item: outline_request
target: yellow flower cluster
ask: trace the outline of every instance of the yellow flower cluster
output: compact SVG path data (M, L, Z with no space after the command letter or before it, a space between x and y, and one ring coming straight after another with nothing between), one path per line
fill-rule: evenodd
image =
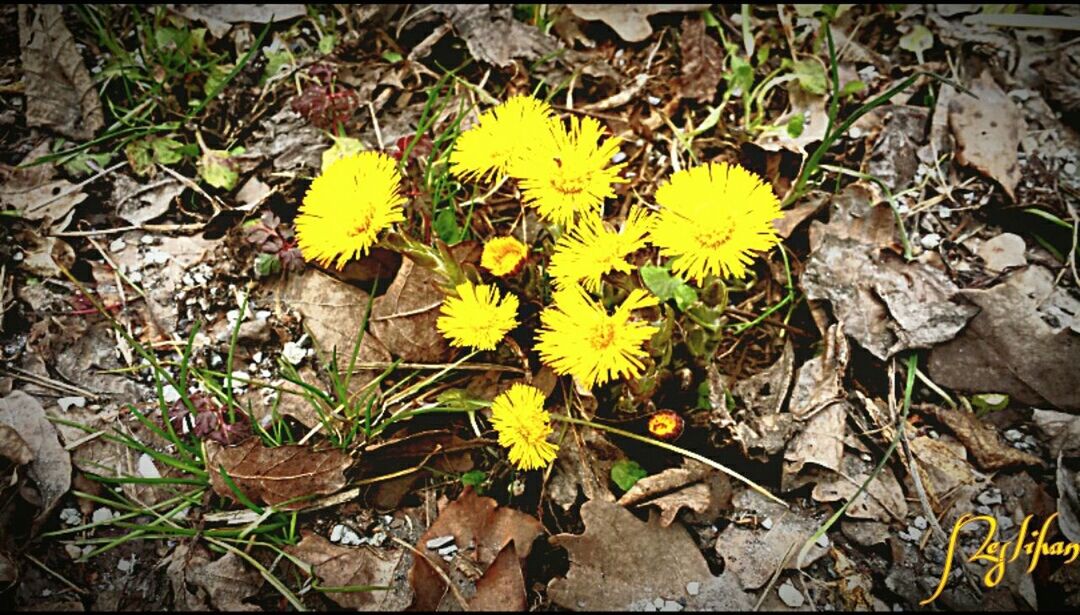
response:
M676 172L655 192L655 212L643 205L631 206L622 221L603 219L604 202L613 196L624 165L613 163L621 140L606 136L599 122L591 118L558 119L548 104L527 96L516 96L480 115L478 122L459 137L449 159L449 170L461 180L515 179L524 203L534 208L541 218L560 227L545 270L553 282L552 302L542 310L534 348L542 361L560 375L570 375L586 388L641 376L648 356L646 344L660 328L642 319L639 310L656 306L659 300L641 288L631 290L619 304L609 309L598 299L610 274L632 275L637 267L635 254L652 244L661 256L671 258L671 271L700 284L711 276L744 278L755 254L772 248L779 240L772 222L781 216L779 202L768 183L738 165L709 163ZM399 174L394 160L380 153L362 152L336 160L311 184L296 221L298 243L305 258L340 268L351 258L366 253L382 231L404 218ZM452 346L493 351L518 324L519 298L494 286L463 281L444 300L436 326ZM519 383L493 400L491 421L513 464L525 470L545 467L556 457L557 446L547 441L552 431L541 391ZM508 279L520 272L531 249L516 238L504 235L487 241L479 264L493 276Z

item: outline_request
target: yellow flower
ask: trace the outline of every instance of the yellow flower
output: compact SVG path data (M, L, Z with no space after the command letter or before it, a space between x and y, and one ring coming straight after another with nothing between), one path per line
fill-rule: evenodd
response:
M572 230L562 235L557 242L550 263L549 271L557 288L582 283L586 289L595 293L599 291L602 276L613 271L629 273L633 267L624 259L645 246L645 239L652 221L646 210L633 207L619 232L606 228L601 218L594 214L585 215Z
M603 306L591 299L579 285L554 292L554 302L541 313L541 327L536 348L542 361L560 375L570 374L586 387L602 384L617 377L637 377L643 367L642 358L646 356L643 345L659 329L643 322L630 320L631 311L657 304L657 299L641 289L634 289L614 314L609 315Z
M298 245L303 256L320 264L341 269L350 258L365 254L377 238L378 233L392 224L404 220L402 205L406 200L399 191L400 176L393 159L379 152L365 151L338 159L329 165L311 184L304 198L295 222Z
M517 297L511 293L503 298L494 286L486 285L474 285L469 281L456 286L457 297L446 297L440 310L441 314L436 323L438 329L449 341L453 347L471 347L478 350L493 350L498 342L512 329L517 325L516 315L519 305Z
M527 257L527 247L512 236L493 238L485 243L481 259L481 265L493 274L500 277L516 272L520 263Z
M538 469L545 467L555 459L558 446L546 440L552 432L549 413L543 409L544 397L541 391L529 385L517 383L493 400L491 408L491 422L498 434L498 441L500 445L509 449L508 459L522 470Z
M700 284L709 274L743 278L752 259L752 252L767 250L779 242L772 220L781 217L780 204L769 185L741 166L722 163L710 163L675 173L668 183L657 189L655 198L661 210L649 234L649 241L660 249L660 255L676 257L672 265L672 272L686 275Z
M458 178L484 180L493 175L505 174L511 162L522 154L524 144L533 143L547 132L547 124L552 114L550 107L547 103L528 96L518 95L510 98L503 103L481 114L477 124L460 135L450 159L451 172Z
M534 140L526 150L526 155L511 164L509 171L518 181L525 200L545 219L567 227L572 226L576 214L599 213L605 198L614 196L613 184L627 181L617 175L626 164L611 165L611 160L618 151L620 139L612 138L603 140L603 130L599 122L591 117L577 118L571 117L569 133L560 119L548 123L549 133L547 137Z

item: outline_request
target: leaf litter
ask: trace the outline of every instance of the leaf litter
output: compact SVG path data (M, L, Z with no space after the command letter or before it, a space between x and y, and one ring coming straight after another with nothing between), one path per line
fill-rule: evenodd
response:
M42 531L117 514L69 490L112 497L87 475L171 480L187 475L158 458L105 438L116 429L161 454L181 454L133 414L147 412L149 425L165 426L139 354L87 304L98 298L137 342L150 343L173 377L193 321L205 324L193 341L193 367L211 395L225 390L226 361L232 362L236 422L201 406L180 425L208 457L205 492L180 523L256 518L236 497L281 510L319 504L271 539L289 555L271 564L262 542L243 556L210 552L203 537L178 540L172 550L117 550L94 575L41 558L77 584L95 589L94 606L129 604L109 586L158 562L169 582L172 608L254 610L293 601L252 566L265 566L307 605L367 610L589 608L668 610L728 607L885 609L917 605L940 570L940 541L927 518L946 528L966 511L995 515L1007 533L1027 514L1060 513L1059 528L1071 540L1079 533L1071 352L1080 326L1071 264L1075 159L1067 88L1073 51L1059 31L986 26L984 8L839 8L829 17L844 87L841 117L915 69L948 74L967 92L927 78L864 117L814 168L811 155L826 136L832 84L820 18L829 8L731 10L694 5L628 7L476 7L320 9L291 5L260 11L185 6L168 10L164 28L209 28L208 48L240 55L272 12L272 35L204 113L166 137L199 149L158 161L77 179L72 165L5 166L0 201L12 217L11 266L0 270L4 288L3 401L30 393L44 410L35 421L0 424L6 467L21 497L7 501L38 516ZM456 59L472 59L448 82L471 117L490 105L494 93L538 92L562 114L584 111L621 138L629 185L616 188L621 208L645 198L676 169L712 160L761 165L783 198L802 171L814 177L777 224L785 245L746 281L730 284L719 352L697 357L652 355L635 387L586 392L542 371L533 376L550 409L644 433L645 417L666 408L686 418L687 430L674 444L751 473L790 504L787 509L731 484L726 475L673 453L648 454L624 436L568 424L552 425L559 449L550 473L513 473L496 455L483 404L536 365L532 341L544 273L534 269L493 282L524 297L513 346L447 371L456 357L434 326L446 289L421 263L380 248L338 272L288 260L294 210L334 142L400 154L422 123L434 119L403 169L409 226L452 214L466 241L455 246L456 261L476 262L483 239L503 233L530 239L530 263L542 262L549 230L531 210L520 216L514 182L459 210L474 195L433 193L429 171L450 153L439 134L454 117L456 102L429 116L423 91ZM26 102L5 163L30 162L61 147L22 127L87 141L114 119L114 91L94 85L111 54L84 37L83 13L21 8L37 41L22 41ZM276 368L290 364L306 386L331 388L328 357L336 348L339 369L364 331L351 395L398 359L432 388L385 409L379 405L402 386L400 367L374 390L376 416L415 421L340 451L326 446L343 425ZM1000 588L978 597L950 584L943 607L1043 607L1080 585L1063 567L1049 580L1011 570ZM743 122L745 100L723 80L735 58L748 64L753 85L776 68L779 81L760 100L763 126ZM915 353L921 369L906 424L882 372ZM43 432L72 460L49 479L34 469ZM347 109L323 109L341 126L321 126L314 110L289 103L340 90ZM156 484L123 483L115 492L150 506L177 493ZM32 63L57 39L91 46L35 73ZM18 602L42 601L37 588L61 582L26 565ZM796 574L794 552L844 503L847 513L812 546ZM236 248L247 218L269 219L261 239ZM59 84L71 104L51 111L40 93ZM393 512L394 531L369 531L375 510ZM170 416L187 416L172 385L164 389ZM80 533L100 542L123 535L112 526ZM905 439L879 474L874 465L901 433ZM611 469L634 465L634 485L615 480ZM1050 227L1013 224L1034 209ZM1006 74L982 61L990 53L1017 69ZM281 62L288 79L263 74L263 62ZM707 297L701 291L677 305L676 317ZM88 288L85 297L56 264ZM715 113L715 128L694 129ZM617 502L612 487L631 487Z

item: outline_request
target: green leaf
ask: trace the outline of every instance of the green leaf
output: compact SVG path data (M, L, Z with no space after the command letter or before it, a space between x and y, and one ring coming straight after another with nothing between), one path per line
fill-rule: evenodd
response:
M281 261L277 254L260 253L256 257L254 265L256 276L261 278L276 274L281 271Z
M403 55L399 53L391 50L388 50L383 52L381 57L388 62L392 64L400 62L403 60Z
M791 118L786 125L787 134L792 138L798 138L803 133L805 122L805 114L800 114Z
M480 470L471 470L461 475L460 480L463 486L472 486L478 493L482 492L483 483L486 481L487 477L486 473Z
M855 80L844 84L839 93L840 97L843 98L851 96L864 91L867 89L867 85L860 80Z
M621 459L613 465L610 472L612 481L623 491L627 491L631 488L641 479L648 476L648 472L645 470L635 461L627 459Z
M230 159L230 153L223 150L206 149L199 160L198 169L200 177L211 186L231 191L238 183L239 175Z
M279 50L264 50L267 61L261 81L264 83L271 78L279 74L284 67L291 65L293 60L292 55L286 47Z
M672 275L666 267L651 266L647 265L640 268L642 280L647 288L662 301L674 299L677 307L682 311L698 300L697 291L680 278Z
M934 39L932 32L922 24L917 24L906 34L899 39L899 46L903 49L914 53L917 59L920 64L924 63L923 52L930 49L933 45Z
M819 62L812 58L807 58L793 63L793 72L802 88L811 94L822 95L826 93L828 86L827 78L824 66Z
M462 228L458 224L456 216L451 209L442 209L435 217L432 224L433 228L440 239L450 245L454 245L462 240L464 232Z
M321 168L324 173L333 161L361 152L364 148L362 143L359 139L343 136L338 136L330 135L334 142L332 146L328 148L323 152L322 157Z
M207 73L207 79L203 89L205 95L210 96L219 89L228 77L234 66L233 64L220 64L210 67Z
M150 144L153 156L155 162L166 165L178 163L183 157L183 152L184 144L174 139L166 137L161 137L152 140Z
M1008 395L995 393L985 393L972 396L971 400L972 406L981 414L1004 409L1009 406L1010 398Z
M748 61L739 55L732 54L729 57L731 61L731 72L725 76L731 88L739 90L739 95L745 95L749 93L753 86L754 70Z
M130 142L125 146L124 151L131 168L136 174L141 176L146 175L152 170L154 162L152 149L148 141L144 139L141 139Z
M113 153L107 152L96 154L91 154L84 150L76 155L62 166L70 174L77 177L90 174L96 172L88 163L93 162L98 168L102 169L111 161Z
M332 34L328 34L320 39L318 45L318 49L321 54L324 55L330 54L334 49L336 42L336 36Z

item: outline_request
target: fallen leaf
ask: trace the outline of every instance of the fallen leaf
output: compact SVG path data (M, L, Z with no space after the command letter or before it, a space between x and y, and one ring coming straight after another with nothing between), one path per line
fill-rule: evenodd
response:
M826 405L821 411L814 414L788 444L784 457L783 475L781 481L782 489L787 491L794 479L808 463L834 471L839 471L843 455L843 445L846 419L853 406L845 400Z
M104 124L104 117L97 91L71 34L63 20L62 5L18 5L19 32L26 97L26 126L48 128L74 140L89 140Z
M731 504L731 485L726 475L701 463L687 460L682 467L670 468L658 474L642 478L618 500L619 505L640 507L654 505L660 508L660 526L666 527L672 524L680 510L687 508L697 514L698 518L712 522L721 512Z
M481 570L488 570L507 545L514 544L519 568L531 550L532 542L544 532L542 525L534 517L507 507L500 507L494 499L479 496L468 486L458 498L443 509L436 520L418 540L417 548L424 551L429 540L453 535L453 544L458 547L454 557L466 557ZM408 579L415 595L411 610L435 611L444 600L448 588L440 575L435 572L427 558L415 558ZM428 554L445 572L449 567L445 561L429 550Z
M56 429L47 417L44 409L38 400L22 391L17 390L0 399L0 423L8 426L18 435L32 454L27 470L30 478L34 481L41 498L41 510L36 519L45 519L59 501L70 489L72 469L70 455L60 443Z
M955 96L949 105L949 121L957 143L956 161L960 164L973 167L983 174L999 183L1011 199L1015 200L1015 190L1021 177L1018 153L1021 139L1027 130L1022 111L1016 105L997 84L989 70L984 70L969 88L975 99L964 93Z
M173 9L188 19L204 22L215 38L223 38L235 23L247 23L264 24L273 21L279 23L307 15L306 5L300 4L180 4Z
M705 103L712 101L716 95L718 87L724 76L724 52L719 42L707 33L704 19L687 17L683 20L679 42L682 61L680 84L681 96Z
M283 503L305 496L334 494L346 485L344 471L352 465L351 456L338 449L316 451L310 447L289 445L272 448L265 447L258 438L251 438L234 447L225 447L215 442L206 442L209 472L213 489L219 496L238 499L220 474L222 468L249 500L291 510L301 508L307 503L303 500Z
M586 20L600 20L609 26L626 42L640 42L652 35L652 28L648 20L650 16L663 13L699 11L709 9L711 5L703 4L567 4L567 8L578 18Z
M410 258L404 258L395 278L384 295L376 298L372 307L369 329L390 352L406 361L433 363L445 361L450 351L449 345L436 326L444 296L439 288L440 278L432 270L416 265ZM474 262L478 260L482 249L477 242L458 243L449 249L458 262Z
M975 484L979 479L966 457L966 450L956 442L948 443L940 439L934 439L927 436L918 436L910 440L909 446L917 462L924 488L932 503L939 502L957 488L963 485Z
M775 120L773 124L784 129L766 131L754 141L755 145L772 152L784 150L797 154L799 158L798 166L795 170L796 176L801 170L802 164L808 153L808 148L813 144L821 141L825 136L828 126L828 116L825 96L811 93L793 86L788 88L789 110Z
M555 470L549 483L547 492L553 501L565 511L569 511L583 494L586 500L600 499L614 503L615 498L607 486L612 467L624 457L624 453L596 429L581 429L569 425L566 436L560 445L555 462Z
M847 396L844 383L850 352L843 323L838 323L830 326L824 338L824 348L821 354L808 360L799 368L792 391L789 406L791 412L798 420L804 420L833 403L845 400Z
M1062 532L1070 542L1080 542L1080 472L1077 468L1077 458L1066 459L1062 452L1057 456L1056 485L1059 493L1057 501L1059 517L1057 521Z
M87 194L78 189L76 185L64 179L56 179L37 185L21 188L8 183L0 188L0 209L13 209L20 217L31 221L50 220L61 230L67 226L67 221L75 206L87 199Z
M1080 412L1080 387L1076 386L1075 366L1080 364L1080 335L1072 328L1077 325L1075 318L1054 307L1068 303L1066 290L1054 288L1053 275L1047 269L1033 265L1008 275L1003 282L988 289L973 289L962 291L963 296L980 308L980 312L957 339L934 348L929 357L929 371L933 381L945 387L962 391L1002 393L1021 403L1035 405L1049 403L1067 412ZM1066 295L1060 300L1055 299L1057 294Z
M879 359L886 359L901 351L916 348L929 348L952 339L979 310L973 306L955 301L960 291L945 274L929 265L919 262L906 263L890 251L878 250L856 240L825 235L818 247L809 257L801 282L809 300L829 300L836 315L844 324L846 332Z
M169 558L169 564L166 573L173 588L174 609L185 611L203 611L213 609L221 611L261 611L260 607L243 602L257 593L263 584L263 576L234 553L228 553L212 561L209 552L197 543L178 545Z
M796 228L802 224L805 220L818 212L827 199L824 195L819 193L802 199L795 206L785 210L782 218L773 221L774 226L778 235L785 239L789 238Z
M397 571L403 562L404 551L399 549L358 548L335 545L313 532L303 530L301 540L297 545L285 547L287 553L307 563L312 567L310 572L320 580L320 585L326 587L373 586L394 587L390 590L342 592L329 592L325 595L344 608L365 611L400 611L407 607L411 598L407 585L395 581Z
M914 184L916 175L920 166L917 150L926 141L929 115L927 108L908 105L889 105L877 111L882 114L883 126L870 150L866 164L866 172L880 180L895 194Z
M924 64L923 53L933 47L934 40L932 32L925 26L921 24L915 24L907 33L900 37L898 44L900 48L914 53L919 64Z
M186 190L186 186L174 178L170 177L148 183L135 181L127 175L119 174L114 178L112 197L117 209L117 215L134 225L141 225L166 213L174 201Z
M1050 410L1034 409L1032 415L1033 422L1049 441L1049 449L1053 458L1064 451L1067 457L1080 457L1080 416Z
M63 274L58 264L70 269L75 263L75 254L70 245L61 239L51 236L41 237L31 229L24 229L19 235L21 239L20 244L24 252L24 258L19 266L33 275L48 278L53 277L62 278Z
M581 506L581 517L585 528L583 534L558 534L549 541L568 550L570 567L565 577L552 579L548 585L548 597L557 605L570 610L595 611L623 611L643 610L657 599L678 601L688 610L745 610L751 607L749 597L741 591L738 579L730 569L718 577L713 575L693 539L680 523L662 527L654 520L645 524L620 505L602 500L590 500ZM699 583L696 596L687 591L687 584Z
M782 450L793 433L793 416L780 410L791 386L794 356L793 345L788 341L780 358L772 365L763 371L741 380L732 387L731 394L737 401L733 427L736 439L748 454L760 459L764 459Z
M15 428L5 423L0 423L0 456L6 459L16 466L25 465L34 459L33 452L15 429Z
M809 469L804 475L803 481L816 483L812 493L813 500L820 502L852 501L844 515L854 519L866 519L888 522L905 519L908 507L901 487L891 469L886 467L867 486L866 490L855 500L850 500L859 488L869 477L875 464L864 460L858 452L849 451L843 457L840 470L836 471L814 468Z
M994 427L986 423L971 413L955 409L949 409L930 404L922 404L916 407L920 413L931 416L950 429L963 444L981 469L991 471L1016 466L1043 466L1043 462L1037 457L1009 446L999 437Z
M347 365L364 321L370 296L362 290L316 270L307 269L300 275L289 276L280 292L281 301L297 310L303 318L305 327L315 341L315 346L323 363L327 362L336 350L339 365ZM364 333L357 356L357 362L390 362L391 355L371 333ZM375 313L377 299L372 307L372 317Z
M986 269L992 272L1000 272L1013 267L1020 267L1028 264L1025 254L1026 246L1022 237L1012 233L1002 233L984 242L980 242L975 249L976 254L983 259Z
M324 132L305 120L289 106L285 106L281 111L261 121L253 131L252 145L248 149L249 154L271 160L274 171L301 171L307 169L313 176L320 168L322 151L326 150L328 138Z
M549 54L559 48L558 41L535 27L514 19L511 5L500 5L434 4L431 8L446 17L464 41L471 55L477 60L500 67L510 66L515 58L533 60Z
M469 601L469 611L525 611L527 606L525 582L520 561L517 555L514 543L512 542L505 546L484 574L476 583L476 593Z

